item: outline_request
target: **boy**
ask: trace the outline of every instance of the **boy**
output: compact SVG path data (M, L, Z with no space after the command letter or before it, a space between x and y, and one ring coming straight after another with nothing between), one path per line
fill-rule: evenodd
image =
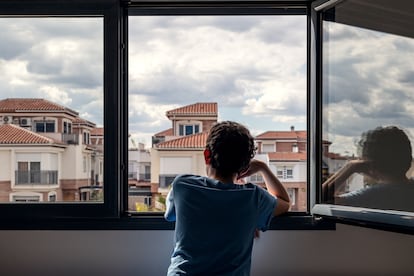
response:
M176 221L175 236L175 246L168 272L168 276L177 275L250 275L252 245L256 229L264 231L268 228L272 217L287 212L290 206L289 197L285 189L265 163L253 159L255 152L254 140L247 128L235 122L227 121L216 124L212 127L208 136L204 153L207 177L192 175L181 175L176 177L172 184L172 188L167 197L167 209L164 217L169 221ZM256 173L261 173L263 177L267 190L250 183L244 184L235 184L241 178L249 176Z

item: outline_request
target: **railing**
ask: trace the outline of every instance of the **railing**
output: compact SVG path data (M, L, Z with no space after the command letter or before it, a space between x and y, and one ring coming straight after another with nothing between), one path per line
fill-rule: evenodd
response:
M151 174L149 173L142 173L138 174L137 172L128 172L128 178L131 179L135 179L139 181L150 181L151 177Z
M35 184L36 185L57 185L58 183L58 171L45 170L37 171L17 171L19 170L15 171L15 184L18 185L30 184L31 185Z
M249 182L254 183L260 183L264 182L263 177L259 174L253 174L255 175L251 175L248 179Z
M62 133L62 141L67 144L71 144L78 145L79 143L79 135L77 134L72 134Z

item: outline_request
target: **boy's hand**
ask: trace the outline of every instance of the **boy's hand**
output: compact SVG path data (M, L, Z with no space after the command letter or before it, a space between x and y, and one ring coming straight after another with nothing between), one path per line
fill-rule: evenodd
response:
M247 169L246 169L240 173L239 172L238 179L241 178L247 177L261 171L263 168L267 166L264 162L254 159L252 159Z

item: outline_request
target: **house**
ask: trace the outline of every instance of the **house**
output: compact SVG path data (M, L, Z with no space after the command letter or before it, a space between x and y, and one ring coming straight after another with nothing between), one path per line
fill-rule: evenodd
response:
M303 130L298 131L292 126L290 131L267 131L256 136L255 139L256 141L258 154L264 155L262 154L268 155L268 163L270 168L286 188L292 201L291 211L305 211L307 207L307 173L306 169L307 155L307 132Z
M192 104L174 109L166 112L166 116L172 122L172 128L165 130L154 135L152 139L153 145L151 152L151 183L158 183L160 191L165 190L169 186L176 175L186 173L201 174L205 174L205 166L203 156L203 152L206 142L207 134L211 127L217 122L218 116L218 107L216 102L206 102Z
M0 169L1 200L13 202L62 201L96 200L102 194L103 174L103 148L91 144L91 135L96 127L94 123L80 118L78 112L44 99L24 98L9 98L0 100L0 153L3 164Z
M152 199L158 195L158 185L151 184L150 180L151 176L151 161L150 152L143 143L137 143L129 136L132 145L129 147L128 154L128 202L129 210L134 211L146 211L151 208L155 208L155 203Z

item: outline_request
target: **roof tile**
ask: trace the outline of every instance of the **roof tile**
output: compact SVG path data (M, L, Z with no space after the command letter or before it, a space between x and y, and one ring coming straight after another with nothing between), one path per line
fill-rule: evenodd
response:
M25 112L43 111L41 112L48 111L56 111L67 112L71 113L76 116L79 113L75 111L58 104L49 101L44 99L34 98L8 98L6 99L0 100L0 112Z
M11 124L0 125L0 144L54 144L55 142L53 139L46 137L15 125Z
M307 160L307 156L306 152L271 152L273 153L268 153L269 159L271 161L305 161Z
M170 129L164 130L153 135L156 137L163 136L173 136L173 128L168 128Z
M306 139L307 137L307 131L268 131L266 132L265 132L256 136L255 138L259 140L264 139Z
M155 145L156 148L161 149L178 149L201 148L205 148L208 133L206 132L201 132L203 133L199 133L182 137L175 139L159 143Z
M169 117L173 115L217 115L218 113L217 109L218 111L217 103L213 102L209 102L205 103L197 103L171 110L166 112L167 117Z

